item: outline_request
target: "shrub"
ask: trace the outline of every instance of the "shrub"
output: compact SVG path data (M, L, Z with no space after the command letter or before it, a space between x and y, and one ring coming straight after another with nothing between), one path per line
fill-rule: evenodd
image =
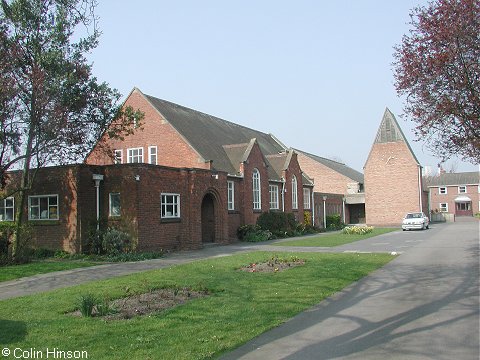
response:
M110 255L115 255L129 252L131 249L131 236L125 232L119 230L114 228L108 228L106 232L103 234L102 245L103 253Z
M259 242L268 240L272 238L272 234L269 230L264 230L258 225L247 224L242 226L237 229L237 235L239 240L249 242Z
M346 226L342 231L342 233L351 235L355 234L356 235L364 235L368 233L371 233L374 229L374 227L364 226Z
M305 212L304 210L304 221L305 227L309 227L312 226L312 213L310 211L306 210Z
M327 215L326 218L326 228L330 230L341 230L344 226L343 222L342 222L340 214L337 214L333 215Z
M276 212L263 212L257 220L257 224L261 229L269 231L277 237L284 237L287 235L292 236L297 229L298 224L295 218L294 214L290 213Z
M129 233L113 227L109 227L105 230L101 225L97 230L97 222L91 222L88 234L88 239L83 248L83 253L90 255L117 255L129 252L133 250L134 246L131 235Z
M254 233L260 231L261 229L258 225L248 224L241 226L237 229L237 235L239 240L243 241L247 235L247 234L252 233Z
M270 231L266 230L259 230L255 232L251 232L247 233L243 240L243 241L250 242L260 242L269 240L272 238L272 234Z
M0 256L8 257L8 252L10 243L11 243L15 225L14 223L6 222L0 222Z

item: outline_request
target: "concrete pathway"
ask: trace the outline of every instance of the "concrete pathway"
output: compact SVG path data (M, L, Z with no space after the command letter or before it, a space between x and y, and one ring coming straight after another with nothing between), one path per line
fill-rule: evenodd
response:
M45 291L77 285L91 281L105 279L154 269L158 269L202 259L232 255L236 253L249 251L298 252L387 252L394 251L401 252L414 245L417 240L409 240L408 236L403 241L394 240L391 233L334 248L325 248L274 246L272 244L280 245L282 241L293 239L286 239L261 243L239 243L231 245L209 245L202 249L190 251L182 251L169 254L162 258L137 262L115 263L83 268L47 273L0 283L0 300L23 296Z
M342 292L324 301L317 306L295 317L281 326L265 333L225 356L221 359L307 359L458 359L479 360L479 223L476 221L439 225L428 231L398 232L386 237L373 238L371 244L357 244L361 247L370 248L376 246L374 242L387 242L386 247L397 241L413 244L402 255L378 271L347 288Z

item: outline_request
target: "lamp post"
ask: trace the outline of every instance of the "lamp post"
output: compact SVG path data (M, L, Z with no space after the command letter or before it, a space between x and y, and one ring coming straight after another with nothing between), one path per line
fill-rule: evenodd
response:
M100 203L99 195L99 191L100 181L102 181L104 177L103 175L99 174L93 174L93 177L92 177L95 183L96 193L96 208L97 232L99 229L99 218L100 214L99 207L100 206L99 201Z
M323 198L323 220L324 228L326 229L327 225L326 227L326 204L327 196L324 195Z

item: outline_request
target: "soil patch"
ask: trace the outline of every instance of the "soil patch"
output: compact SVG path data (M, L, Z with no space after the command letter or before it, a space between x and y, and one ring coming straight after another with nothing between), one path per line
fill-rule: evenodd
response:
M196 298L208 296L208 291L196 291L186 288L179 289L175 288L167 288L154 290L141 294L133 295L95 306L93 312L93 316L108 320L129 319L138 316L148 315L176 307ZM100 316L98 306L107 306L109 310L107 315ZM82 316L78 310L70 314L74 316Z
M300 266L305 264L305 259L300 259L296 257L291 257L287 259L280 258L274 257L268 261L260 263L252 263L239 269L240 271L251 272L278 272L286 270L293 267Z

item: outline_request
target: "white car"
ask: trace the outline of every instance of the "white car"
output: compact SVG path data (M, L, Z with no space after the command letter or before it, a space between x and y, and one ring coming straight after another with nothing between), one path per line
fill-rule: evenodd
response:
M429 228L429 218L422 212L415 212L413 213L407 213L402 222L402 227L403 231L414 229L419 229L423 230Z

